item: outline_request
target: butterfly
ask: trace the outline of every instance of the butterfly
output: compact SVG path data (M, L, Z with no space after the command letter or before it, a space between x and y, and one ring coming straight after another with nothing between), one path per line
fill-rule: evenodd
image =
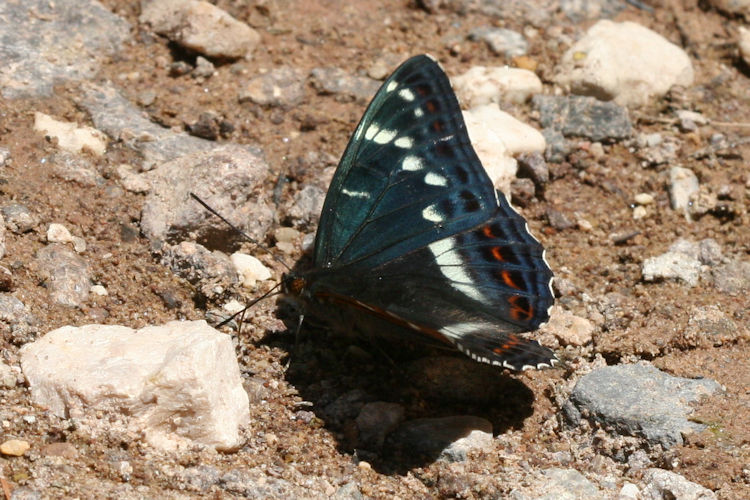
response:
M536 329L548 319L548 310L554 300L551 289L552 273L546 262L541 244L528 232L526 221L512 208L502 193L496 190L471 145L459 104L446 74L432 57L422 54L408 59L383 83L364 114L348 144L328 189L315 239L312 269L283 277L284 293L300 300L303 311L342 331L359 330L374 335L388 333L430 340L459 350L476 361L516 370L553 366L557 359L551 350L518 334Z

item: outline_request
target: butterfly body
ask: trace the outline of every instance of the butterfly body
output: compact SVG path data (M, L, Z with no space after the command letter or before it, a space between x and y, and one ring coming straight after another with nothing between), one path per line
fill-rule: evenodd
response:
M528 233L525 220L512 209L502 193L496 192L471 145L458 104L446 75L429 56L416 56L403 63L385 82L369 106L348 145L328 190L316 236L312 270L284 278L288 294L299 297L306 313L329 323L334 329L378 335L389 329L391 334L410 335L455 347L476 360L518 370L552 365L557 359L550 350L517 334L535 329L546 320L553 298L550 288L552 273L544 259L542 246Z

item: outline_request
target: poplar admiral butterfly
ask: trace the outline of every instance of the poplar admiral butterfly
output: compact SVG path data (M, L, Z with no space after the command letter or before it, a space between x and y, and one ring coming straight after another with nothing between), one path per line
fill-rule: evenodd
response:
M494 187L472 147L458 102L446 74L430 56L420 55L403 62L378 90L351 138L333 178L325 200L315 240L312 270L286 275L282 282L285 294L298 298L305 312L339 330L418 337L454 347L477 361L516 370L553 366L558 360L551 350L518 334L536 329L548 319L548 310L554 300L551 288L552 273L544 259L544 248L529 232L525 221Z

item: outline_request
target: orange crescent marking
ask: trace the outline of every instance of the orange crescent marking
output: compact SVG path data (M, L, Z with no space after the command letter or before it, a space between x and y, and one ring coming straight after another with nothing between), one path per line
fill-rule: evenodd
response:
M515 289L520 289L520 287L514 282L512 277L509 271L508 270L505 270L501 271L501 277L504 283L508 286Z
M492 230L492 227L490 226L486 226L482 228L482 230L483 234L488 238L494 238L496 237Z
M492 249L492 253L495 259L504 263L505 259L502 254L500 247L493 247Z

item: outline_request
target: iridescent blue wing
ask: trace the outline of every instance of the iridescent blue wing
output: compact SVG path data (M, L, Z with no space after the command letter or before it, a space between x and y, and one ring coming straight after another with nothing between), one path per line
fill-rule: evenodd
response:
M544 259L542 246L527 231L525 220L511 208L502 194L498 195L472 147L457 100L446 75L430 57L418 55L402 64L383 85L368 108L349 143L329 189L315 242L313 296L366 311L434 338L449 342L476 360L517 369L550 365L556 359L550 350L515 334L535 329L548 318L547 310L554 300L550 288L552 274Z
M482 223L493 213L497 205L494 188L471 146L459 106L448 79L437 63L426 55L410 58L390 76L377 93L355 131L331 183L324 205L316 238L314 257L315 266L322 268L355 264L367 268L390 260L427 243Z

